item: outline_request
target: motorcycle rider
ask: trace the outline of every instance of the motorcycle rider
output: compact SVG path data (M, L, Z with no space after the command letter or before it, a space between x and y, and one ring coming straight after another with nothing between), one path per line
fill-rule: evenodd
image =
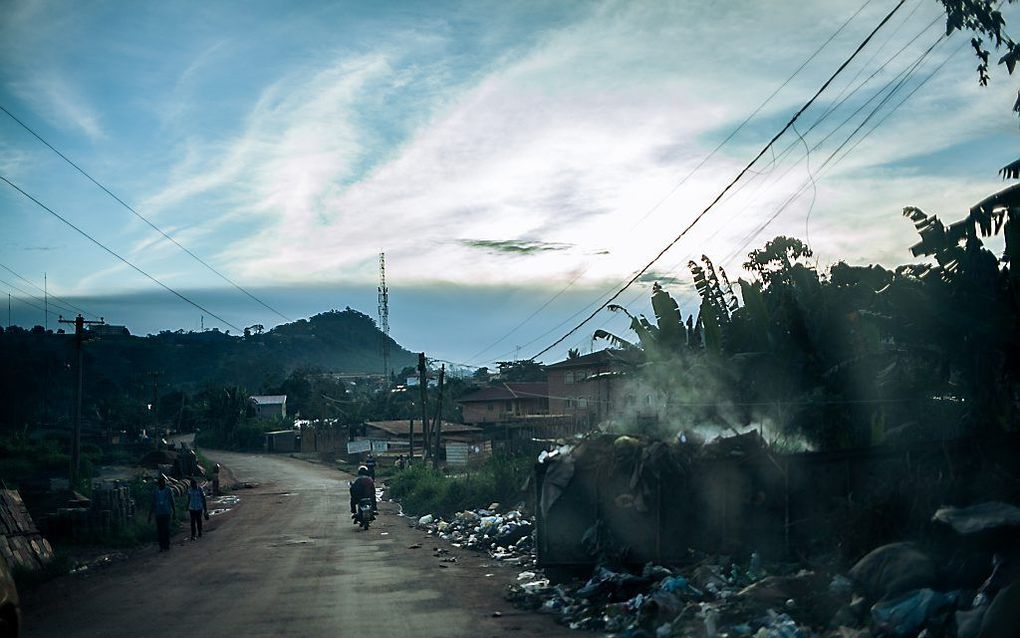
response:
M350 509L352 514L356 519L357 513L357 505L361 499L371 498L373 513L377 512L376 494L375 489L374 482L367 467L363 465L358 468L358 477L350 484Z

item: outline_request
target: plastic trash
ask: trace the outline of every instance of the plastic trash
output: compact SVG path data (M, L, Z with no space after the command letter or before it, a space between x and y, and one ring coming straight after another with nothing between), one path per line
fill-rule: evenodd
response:
M434 519L433 515L429 514L423 516L418 519L418 526L424 526L428 525L432 523Z
M758 580L764 575L760 554L757 552L752 552L748 569L747 574L748 579L752 581Z
M699 590L691 585L684 576L672 576L663 580L660 584L660 589L670 593L683 594L696 597L700 597L704 594Z
M840 575L835 575L829 585L829 590L830 594L837 597L844 598L850 595L852 591L852 582L844 576Z
M928 621L947 607L955 604L958 598L958 592L942 593L929 589L920 589L889 601L877 603L871 608L871 615L876 631L881 635L899 638L913 637L926 625Z
M801 632L796 623L791 617L786 614L778 614L770 610L768 615L767 624L760 628L754 638L801 638L811 634Z
M718 612L715 608L705 604L703 604L702 609L704 616L704 622L706 638L716 638L718 634L717 628L718 620Z

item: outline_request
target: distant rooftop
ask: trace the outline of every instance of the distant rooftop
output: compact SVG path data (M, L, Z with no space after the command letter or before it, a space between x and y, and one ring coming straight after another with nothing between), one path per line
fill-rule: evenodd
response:
M460 403L536 398L545 398L548 393L548 383L543 382L507 382L477 390L458 399Z
M281 405L286 403L287 395L256 395L248 397L250 398L248 399L258 405Z
M387 432L392 435L399 436L408 436L410 428L409 419L403 419L401 420L377 421L370 421L366 422L366 426ZM458 433L471 433L483 431L481 428L464 424L443 421L441 425L442 432L447 434ZM421 420L416 420L415 430L420 436L421 430Z
M615 363L626 364L634 364L639 362L642 353L615 349L606 349L574 358L569 358L553 364L547 365L545 369L558 368L582 367Z

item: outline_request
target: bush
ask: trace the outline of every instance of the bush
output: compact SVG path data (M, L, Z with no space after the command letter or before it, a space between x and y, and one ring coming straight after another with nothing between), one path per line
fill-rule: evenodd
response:
M407 514L418 514L435 513L446 517L462 510L484 507L493 502L519 501L522 497L521 488L531 470L531 457L494 457L476 471L462 476L446 476L441 472L423 464L417 464L397 473L388 484L391 497L398 499Z

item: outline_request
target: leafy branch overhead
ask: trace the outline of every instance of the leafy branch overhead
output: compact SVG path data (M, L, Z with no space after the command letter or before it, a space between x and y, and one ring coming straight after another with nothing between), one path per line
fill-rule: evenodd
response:
M697 291L698 316L683 322L679 304L658 283L652 288L651 303L655 321L616 305L609 309L628 315L636 343L601 330L594 334L641 364L629 372L637 395L655 396L657 422L670 424L670 429L704 426L739 428L750 425L800 437L816 448L863 446L886 440L907 440L1020 430L1020 198L1020 184L1008 187L973 205L962 220L949 224L913 206L903 210L918 231L919 241L909 249L914 257L931 259L888 270L880 266L853 266L841 262L820 273L809 262L813 251L797 238L778 236L750 253L744 266L752 280L738 279L739 300L723 270L706 257L688 265ZM1005 251L998 257L984 246L981 238L993 235L1005 237ZM1003 176L1020 179L1019 161L1002 169Z
M998 59L998 64L1005 65L1008 72L1012 76L1020 58L1020 46L1007 34L1005 20L998 8L1003 3L986 0L939 0L947 14L946 34L950 35L958 30L971 32L974 36L971 40L971 45L979 62L977 69L980 84L985 87L990 79L989 65L990 53L986 40L997 51L1004 50L1004 54ZM1013 107L1014 111L1020 113L1020 92ZM1005 0L1012 4L1017 0Z

